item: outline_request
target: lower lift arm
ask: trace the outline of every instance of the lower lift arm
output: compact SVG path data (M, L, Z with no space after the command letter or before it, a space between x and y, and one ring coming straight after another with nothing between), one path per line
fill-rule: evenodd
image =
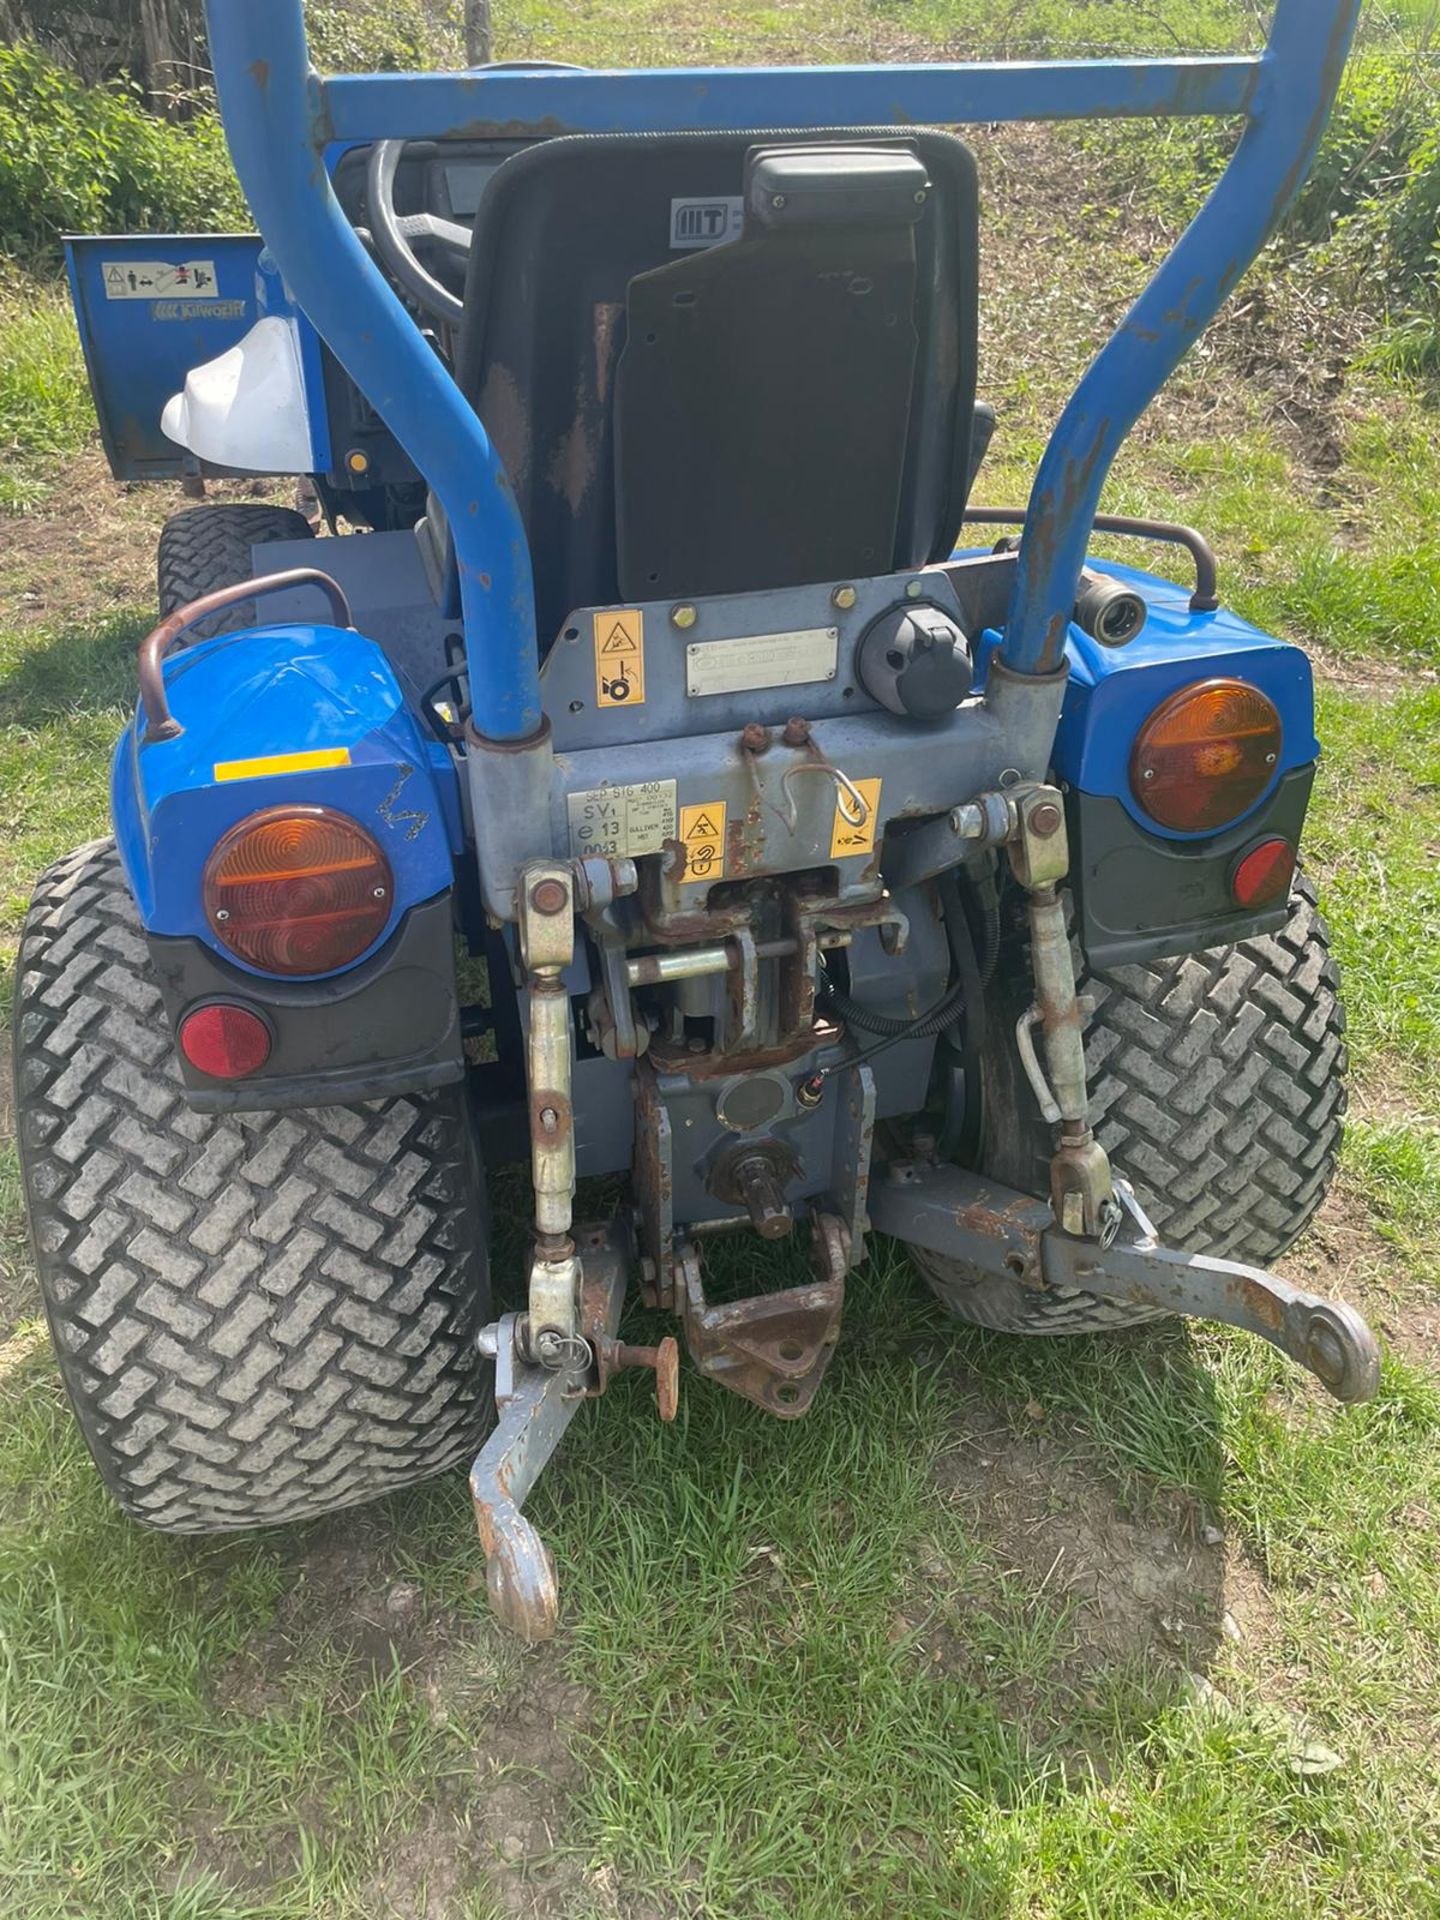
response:
M1259 1335L1312 1374L1341 1402L1371 1399L1378 1387L1379 1355L1373 1334L1355 1308L1321 1299L1260 1268L1162 1246L1127 1184L1114 1182L1122 1217L1118 1233L1108 1246L1064 1232L1046 1202L1006 1189L978 1174L950 1165L895 1163L871 1188L870 1215L875 1229L966 1264L987 1275L1008 1276L1038 1290L1071 1289L1240 1327Z

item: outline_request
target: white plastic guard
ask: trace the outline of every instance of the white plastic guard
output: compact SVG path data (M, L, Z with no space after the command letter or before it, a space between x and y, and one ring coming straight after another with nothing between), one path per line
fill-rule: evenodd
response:
M207 462L244 471L304 475L313 471L312 444L297 328L293 319L270 315L259 320L232 349L189 371L183 391L171 397L163 410L161 424L166 436Z

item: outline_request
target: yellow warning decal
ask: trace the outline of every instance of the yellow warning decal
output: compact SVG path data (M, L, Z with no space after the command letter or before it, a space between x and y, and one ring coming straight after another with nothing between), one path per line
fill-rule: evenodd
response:
M832 833L830 857L834 859L873 853L874 848L882 782L877 778L848 782L838 788Z
M350 765L351 759L349 748L339 747L273 755L216 763L213 768L213 777L217 782L234 781L269 776L321 770Z
M680 811L679 836L686 849L686 882L723 879L725 862L724 844L727 806L723 801L682 807Z
M639 609L614 609L593 613L597 705L603 708L642 705L645 700L644 654L644 617Z

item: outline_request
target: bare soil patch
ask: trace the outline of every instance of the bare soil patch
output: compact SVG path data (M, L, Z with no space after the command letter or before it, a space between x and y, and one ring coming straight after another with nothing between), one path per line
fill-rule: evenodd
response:
M19 626L82 624L109 613L150 605L155 597L155 548L164 519L187 505L177 484L119 483L112 478L100 447L94 444L62 467L45 499L31 511L5 518L4 554L0 559L0 591L6 619ZM289 501L293 490L289 482L259 479L207 482L208 501Z
M1118 1669L1133 1670L1143 1686L1162 1697L1178 1691L1187 1673L1204 1671L1221 1639L1227 1606L1225 1542L1198 1500L1174 1489L1158 1497L1144 1513L1131 1511L1105 1473L1058 1435L1017 1433L1008 1418L980 1403L962 1414L935 1473L940 1496L972 1536L982 1541L994 1594L974 1593L924 1636L930 1660L985 1692L1003 1715L1023 1728L1038 1748L1053 1744L1057 1690L1080 1716L1097 1702L1097 1682ZM1005 1678L997 1690L995 1672L977 1652L971 1623L975 1613L1022 1594L1027 1613L1042 1609L1052 1631L1042 1637L1055 1653L1042 1672ZM1106 1756L1087 1739L1075 1754L1103 1768Z

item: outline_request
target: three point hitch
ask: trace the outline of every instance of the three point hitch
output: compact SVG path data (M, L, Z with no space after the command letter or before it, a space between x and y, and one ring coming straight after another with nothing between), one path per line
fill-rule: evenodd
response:
M713 1307L705 1300L697 1242L674 1221L669 1183L643 1153L663 1156L669 1121L643 1066L637 1084L637 1254L628 1222L571 1230L575 1181L569 1001L563 978L574 954L575 917L634 887L634 868L551 862L526 869L520 894L520 950L527 985L531 1147L536 1216L527 1313L509 1314L480 1334L481 1349L495 1359L498 1422L470 1476L492 1605L501 1622L529 1641L554 1633L560 1604L553 1559L520 1508L584 1398L598 1397L617 1368L638 1364L655 1370L659 1417L672 1420L678 1404L678 1347L672 1338L644 1350L619 1344L617 1330L627 1282L634 1274L648 1303L677 1311L698 1369L783 1419L807 1411L838 1340L846 1273L861 1257L869 1228L1040 1292L1085 1294L1242 1327L1269 1341L1345 1402L1369 1399L1378 1388L1379 1356L1373 1335L1354 1308L1315 1297L1259 1268L1163 1246L1128 1184L1116 1178L1089 1122L1083 1031L1088 1007L1078 993L1060 886L1069 864L1062 795L1042 782L1020 782L956 810L903 843L910 880L923 880L956 863L955 842L1003 848L1026 899L1035 995L1014 1033L1017 1052L1041 1112L1056 1132L1047 1199L1020 1193L949 1162L894 1162L871 1178L875 1088L864 1062L850 1061L845 1189L835 1211L811 1210L812 1284ZM790 1231L790 1212L782 1194L759 1205L746 1187L748 1161L732 1177L757 1230Z

